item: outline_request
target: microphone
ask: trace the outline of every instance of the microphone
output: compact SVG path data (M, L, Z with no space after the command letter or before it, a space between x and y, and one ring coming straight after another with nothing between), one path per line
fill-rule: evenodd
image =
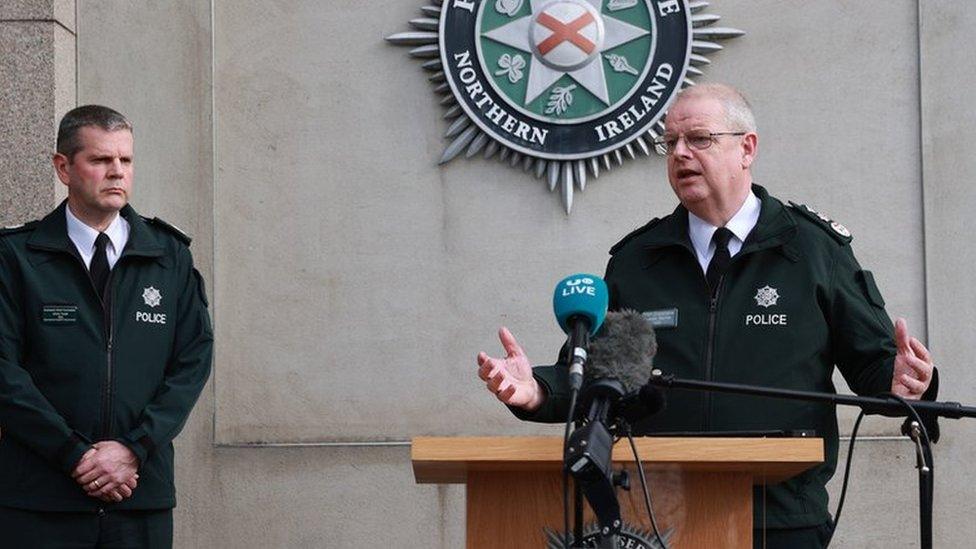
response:
M665 405L664 395L659 389L647 383L651 375L654 355L656 351L656 340L650 323L635 311L608 312L601 332L590 345L590 362L585 374L585 381L579 409L585 411L584 426L574 432L567 449L567 465L578 478L609 478L613 437L623 422L632 423L660 411Z
M581 410L589 410L588 419L611 420L611 425L621 418L630 424L658 412L665 406L664 393L648 383L653 367L653 359L657 349L656 339L651 324L638 312L630 310L607 314L602 330L590 345L589 364L584 376L584 387ZM593 418L595 406L605 409L605 415L599 413Z
M606 284L601 277L584 273L579 273L568 276L557 283L553 297L553 307L557 322L562 330L569 335L568 340L571 353L570 372L570 387L573 392L578 391L583 382L583 368L587 360L587 349L590 337L594 335L603 323L607 310L609 297Z
M566 447L564 461L569 472L576 478L600 523L602 537L607 538L620 532L620 510L614 489L616 483L612 468L612 450L615 433L620 426L656 412L664 406L663 397L659 390L647 384L651 374L653 357L656 352L656 341L651 324L636 311L608 312L601 331L590 345L590 361L586 370L580 409L587 411L581 427L573 432Z

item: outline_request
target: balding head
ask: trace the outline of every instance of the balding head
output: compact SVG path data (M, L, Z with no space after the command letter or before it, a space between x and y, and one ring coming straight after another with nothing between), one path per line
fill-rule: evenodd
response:
M752 180L750 168L757 153L758 137L755 131L755 122L749 104L738 90L725 84L704 84L684 90L669 108L665 123L665 133L662 140L668 150L668 176L672 188L683 205L693 214L715 226L724 226L744 202L750 191Z
M725 113L725 122L730 130L749 132L756 132L757 130L755 118L750 104L743 94L737 89L731 85L719 83L707 83L686 88L679 93L672 107L683 100L697 98L708 98L717 100L723 106Z

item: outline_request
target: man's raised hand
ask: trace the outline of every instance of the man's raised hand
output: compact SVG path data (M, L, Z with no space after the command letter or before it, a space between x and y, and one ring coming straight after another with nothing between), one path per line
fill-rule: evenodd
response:
M487 389L505 404L533 411L541 405L545 397L544 391L533 376L531 363L515 338L507 328L501 327L499 331L499 338L506 353L506 358L491 358L484 351L477 354L478 375L486 384Z
M933 376L933 362L929 351L920 341L909 334L906 321L902 318L897 318L895 326L895 335L897 354L895 358L891 392L904 398L914 400L919 400L928 388Z

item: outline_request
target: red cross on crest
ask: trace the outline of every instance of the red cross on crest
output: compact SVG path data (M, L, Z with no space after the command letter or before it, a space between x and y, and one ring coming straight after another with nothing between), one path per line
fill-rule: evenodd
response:
M590 12L586 12L569 23L564 23L546 13L541 13L537 18L538 23L553 31L552 35L538 45L538 52L544 56L564 42L570 42L589 56L597 46L579 32L590 24L596 21Z

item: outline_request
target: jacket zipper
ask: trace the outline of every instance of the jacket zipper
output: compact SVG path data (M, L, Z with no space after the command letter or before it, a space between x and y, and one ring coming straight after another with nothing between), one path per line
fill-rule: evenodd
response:
M103 394L103 406L102 439L110 439L112 434L111 424L112 408L113 351L114 329L113 314L114 304L112 283L115 272L114 267L109 274L106 291L107 300L102 300L103 310L103 318L106 325L106 376ZM119 267L120 257L115 267Z
M709 297L708 333L707 337L705 353L705 381L712 381L713 377L714 352L717 317L718 294L724 279L724 275L719 279L718 286L715 290ZM711 392L705 391L703 399L703 430L708 431L711 426L710 410L711 404Z
M112 298L108 302L107 306L105 299L98 297L103 311L104 334L106 338L106 377L102 393L102 425L99 440L104 440L110 438L111 424L111 388L113 364L113 346L114 328L112 320ZM90 286L97 298L98 292L91 278L89 270L80 256L69 252L69 254L76 259L89 279ZM111 269L106 283L108 294L111 298L112 288L112 281L115 269ZM116 268L122 260L121 256L116 263Z
M719 279L716 289L708 297L708 330L705 353L705 381L713 381L714 371L714 352L717 323L717 314L719 299L724 283L725 276L731 269L733 264L743 256L753 252L746 252L744 255L741 249L736 255L731 257L724 273ZM711 405L712 395L711 391L705 391L704 398L703 430L708 431L711 427Z

